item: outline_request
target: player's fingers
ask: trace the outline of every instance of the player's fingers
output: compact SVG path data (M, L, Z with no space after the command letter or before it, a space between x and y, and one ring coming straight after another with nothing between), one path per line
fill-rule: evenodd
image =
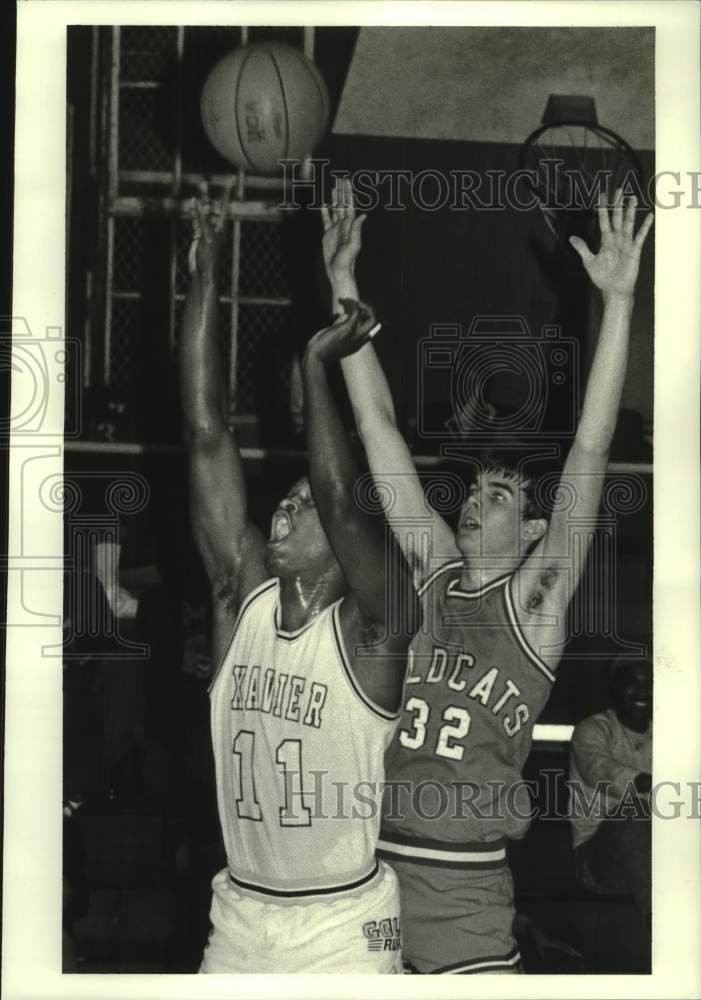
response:
M622 188L616 188L613 205L612 217L613 229L615 233L621 231L622 221L623 195Z
M356 350L368 343L374 338L381 329L382 324L377 322L371 327L358 325L351 335L350 338Z
M590 250L584 240L575 236L570 236L569 241L570 245L575 249L584 263L586 264L595 259L595 255Z
M367 217L365 214L357 216L351 221L349 235L353 238L360 239L361 230L364 222Z
M623 231L626 236L631 237L634 231L635 215L637 204L637 200L635 196L631 196L627 201L623 223Z
M203 199L207 199L209 190L208 182L203 178L197 181L198 196L196 197Z
M364 302L359 302L359 311L361 322L365 323L370 322L372 326L375 321L374 311L372 307Z
M334 221L337 223L343 220L345 214L343 200L343 191L341 182L337 181L335 188L334 211Z
M339 183L339 202L338 207L340 215L343 220L347 219L350 207L349 183L347 178L343 177Z
M197 235L193 240L188 253L188 268L190 273L193 274L197 271L197 250L200 239Z
M640 252L650 229L654 221L654 217L652 213L649 213L645 218L639 231L634 241L634 247Z
M331 219L328 207L322 204L321 209L321 215L323 228L325 233L331 226Z
M199 198L193 199L193 227L199 236L202 232L204 215L203 212L203 201Z
M349 298L343 298L338 300L345 310L346 316L354 320L358 318L360 312L361 306L355 299Z
M355 220L356 212L354 196L352 185L350 178L346 178L344 184L346 209L348 217L352 220Z
M338 214L337 207L338 201L336 184L334 184L331 195L331 197L329 206L325 206L328 217L328 226L329 228L335 225L338 220Z
M360 336L364 337L368 335L370 330L376 325L376 318L374 312L371 306L361 302L359 303L358 324L358 331Z
M606 198L605 193L602 192L599 198L598 207L597 209L600 229L602 235L607 234L611 232L611 228L608 215L608 211L606 205Z
M196 201L194 197L184 200L183 207L184 212L194 229L199 225L197 218Z

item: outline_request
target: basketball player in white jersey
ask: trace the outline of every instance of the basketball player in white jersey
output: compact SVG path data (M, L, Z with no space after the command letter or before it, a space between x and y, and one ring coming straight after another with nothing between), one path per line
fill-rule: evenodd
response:
M539 502L527 465L495 453L484 463L462 507L456 532L428 505L410 453L397 427L390 390L371 344L361 347L349 336L343 368L361 439L389 522L413 570L422 599L423 623L412 643L400 724L387 756L387 781L422 786L427 794L393 802L385 816L378 851L392 863L400 878L405 958L419 972L455 974L520 971L520 958L513 933L513 891L506 850L508 839L525 835L531 804L516 795L538 715L546 703L566 638L566 611L581 574L593 533L626 371L630 321L641 250L653 218L648 216L635 236L635 198L624 211L622 190L617 190L611 214L600 205L601 248L595 256L580 238L571 239L593 284L603 293L602 323L576 436L567 456L559 483L574 502L556 507L550 515ZM331 211L324 211L325 261L335 297L357 297L353 267L360 244L361 217L355 217L350 186L346 180ZM583 527L572 534L572 514Z
M384 526L360 511L353 498L358 472L328 387L326 365L334 360L338 335L365 339L373 321L370 313L350 303L351 318L312 337L303 362L310 476L294 484L273 515L269 538L265 541L249 516L241 457L226 423L226 404L217 345L218 269L222 229L229 201L211 206L204 184L195 205L195 239L190 254L192 281L186 301L181 344L181 385L189 458L193 528L211 585L213 608L213 661L218 667L210 691L218 806L228 866L213 879L212 929L201 972L270 973L311 972L401 973L398 887L392 868L374 858L380 820L384 753L396 726L407 653L418 608L403 560L385 536Z

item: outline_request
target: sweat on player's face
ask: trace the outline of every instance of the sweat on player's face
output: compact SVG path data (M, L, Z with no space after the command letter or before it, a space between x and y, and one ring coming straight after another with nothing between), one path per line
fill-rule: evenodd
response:
M277 573L285 573L301 569L313 570L314 566L325 561L332 564L342 573L333 548L320 519L309 477L305 475L294 483L285 496L281 499L272 515L267 550L268 569ZM360 485L368 480L364 474L357 480L355 501L365 516L374 521L374 529L383 537L384 564L365 568L367 573L374 573L378 579L383 574L385 582L385 607L384 620L387 634L397 636L416 633L421 621L421 606L416 596L409 567L398 543L379 508L362 501L365 492ZM381 641L382 637L374 637L373 642Z

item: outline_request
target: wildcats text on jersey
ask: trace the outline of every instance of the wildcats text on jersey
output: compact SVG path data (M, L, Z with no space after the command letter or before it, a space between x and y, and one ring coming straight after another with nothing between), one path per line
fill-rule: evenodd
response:
M305 677L276 672L274 668L264 668L259 665L248 665L235 664L232 668L233 693L230 707L234 711L257 711L290 721L317 728L321 726L323 709L328 693L328 685L315 681L308 683Z
M422 792L411 797L401 817L385 806L384 825L389 852L420 863L484 865L484 858L462 857L476 853L473 846L525 835L533 809L522 779L522 769L530 749L533 726L549 696L554 675L522 636L510 594L512 578L505 575L472 592L460 586L461 561L443 567L425 584L421 592L426 628L415 636L411 647L399 729L386 757L388 782L406 782ZM445 843L450 856L434 857L434 848ZM421 855L421 845L430 842L431 855ZM470 788L470 805L466 811L463 791ZM412 840L396 847L396 836ZM463 619L468 613L472 626L467 630ZM460 857L450 861L457 843Z
M486 669L478 669L474 656L466 651L457 653L436 645L426 672L418 673L416 658L411 655L405 683L407 688L413 685L444 685L447 690L461 696L452 700L457 703L464 698L479 703L490 710L493 716L501 715L502 728L507 736L514 737L529 720L531 716L528 705L524 700L516 701L522 694L520 687L510 678L506 676L504 669L493 665Z

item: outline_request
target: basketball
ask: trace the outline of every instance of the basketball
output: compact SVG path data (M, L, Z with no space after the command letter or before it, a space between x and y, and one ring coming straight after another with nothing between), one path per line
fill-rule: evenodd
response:
M300 51L283 43L274 42L238 48L227 55L213 68L204 85L201 100L201 117L206 134L219 153L235 166L257 174L273 174L280 171L280 159L301 159L310 154L324 135L329 117L329 97L325 83L317 67Z

